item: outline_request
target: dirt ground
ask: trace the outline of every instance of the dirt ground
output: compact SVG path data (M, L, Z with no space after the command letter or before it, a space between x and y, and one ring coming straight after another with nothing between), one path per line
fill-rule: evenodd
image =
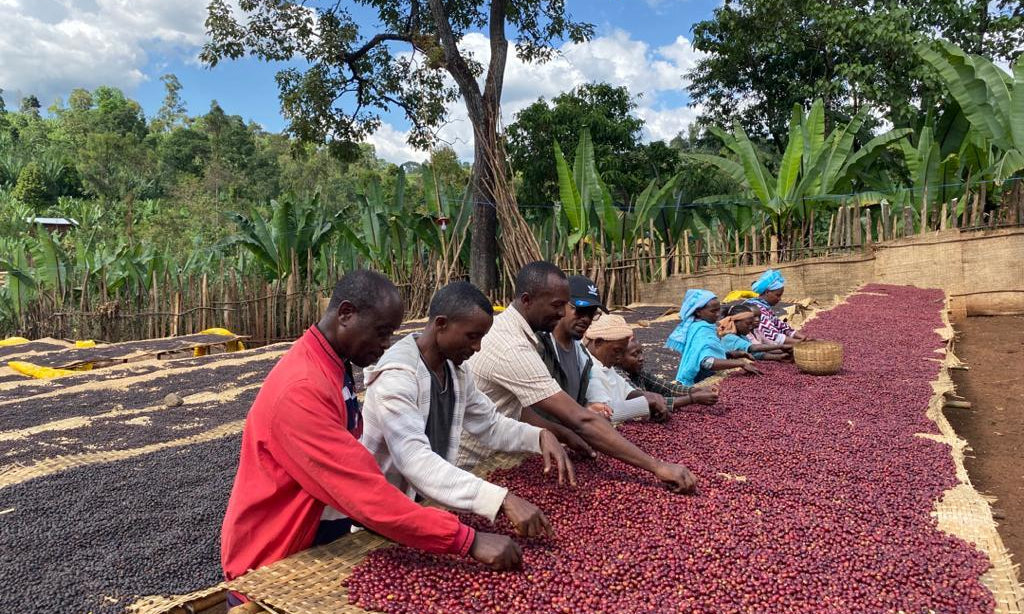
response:
M968 441L972 450L966 460L966 467L973 483L978 491L997 498L992 505L1002 538L1017 564L1024 561L1024 465L1021 461L1024 456L1024 317L1004 316L1000 317L973 317L953 326L957 331L955 353L970 369L952 371L958 394L972 403L971 409L946 408L947 417L960 436Z

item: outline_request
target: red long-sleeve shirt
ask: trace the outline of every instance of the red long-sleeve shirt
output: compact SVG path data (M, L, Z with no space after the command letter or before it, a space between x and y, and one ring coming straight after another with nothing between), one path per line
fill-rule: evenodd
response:
M309 547L313 542L324 506L328 504L368 528L402 544L435 553L467 554L475 533L449 512L420 506L387 482L372 456L346 427L346 408L343 397L344 365L315 325L304 334L269 373L248 414L243 433L239 465L222 528L222 566L228 580Z

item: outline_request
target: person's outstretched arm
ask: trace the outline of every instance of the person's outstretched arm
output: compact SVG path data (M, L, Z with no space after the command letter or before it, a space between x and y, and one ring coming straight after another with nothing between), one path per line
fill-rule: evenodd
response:
M563 425L585 441L596 450L639 468L651 472L675 492L693 492L696 488L696 480L686 467L656 459L622 437L610 422L601 416L580 406L563 391L559 392L534 404L535 407L559 420Z

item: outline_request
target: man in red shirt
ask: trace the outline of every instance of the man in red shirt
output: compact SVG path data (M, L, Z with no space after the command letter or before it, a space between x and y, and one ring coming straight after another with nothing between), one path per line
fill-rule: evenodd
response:
M398 290L387 278L370 271L353 271L338 282L325 315L284 355L268 376L247 415L238 470L222 527L222 567L229 580L314 545L324 505L329 505L361 525L399 543L431 552L470 556L498 570L518 566L522 553L514 541L505 536L474 531L449 512L417 505L385 479L373 457L358 440L362 427L359 404L355 397L351 364L364 367L378 361L402 320L404 309ZM245 598L232 592L228 605L240 604Z

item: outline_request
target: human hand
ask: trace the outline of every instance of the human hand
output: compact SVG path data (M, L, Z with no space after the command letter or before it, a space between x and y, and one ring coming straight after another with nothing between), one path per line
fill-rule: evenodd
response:
M759 376L763 374L753 363L748 363L742 364L741 368L746 374L755 375Z
M562 486L566 481L574 488L577 484L573 465L566 452L556 437L549 431L541 429L540 438L540 448L544 463L544 473L549 474L553 463L557 469L558 483Z
M612 407L604 403L594 402L596 403L591 403L586 406L588 410L603 416L607 419L611 420L613 413Z
M654 473L657 478L671 491L675 493L690 494L698 494L696 479L685 466L677 464L664 462L660 462Z
M597 454L588 443L573 431L566 429L562 436L561 441L571 450L575 452L585 459L589 459L596 458Z
M522 552L518 544L508 536L490 533L477 532L469 553L473 558L497 571L507 570L517 567L521 564Z
M537 537L544 535L550 537L554 535L551 525L541 510L528 501L509 492L506 496L502 505L502 511L512 524L518 535L529 537Z
M699 388L695 387L690 389L689 394L690 403L706 405L714 405L718 400L718 393L717 389Z
M648 392L643 394L649 402L650 418L652 422L665 422L669 417L669 413L666 400L662 395Z

